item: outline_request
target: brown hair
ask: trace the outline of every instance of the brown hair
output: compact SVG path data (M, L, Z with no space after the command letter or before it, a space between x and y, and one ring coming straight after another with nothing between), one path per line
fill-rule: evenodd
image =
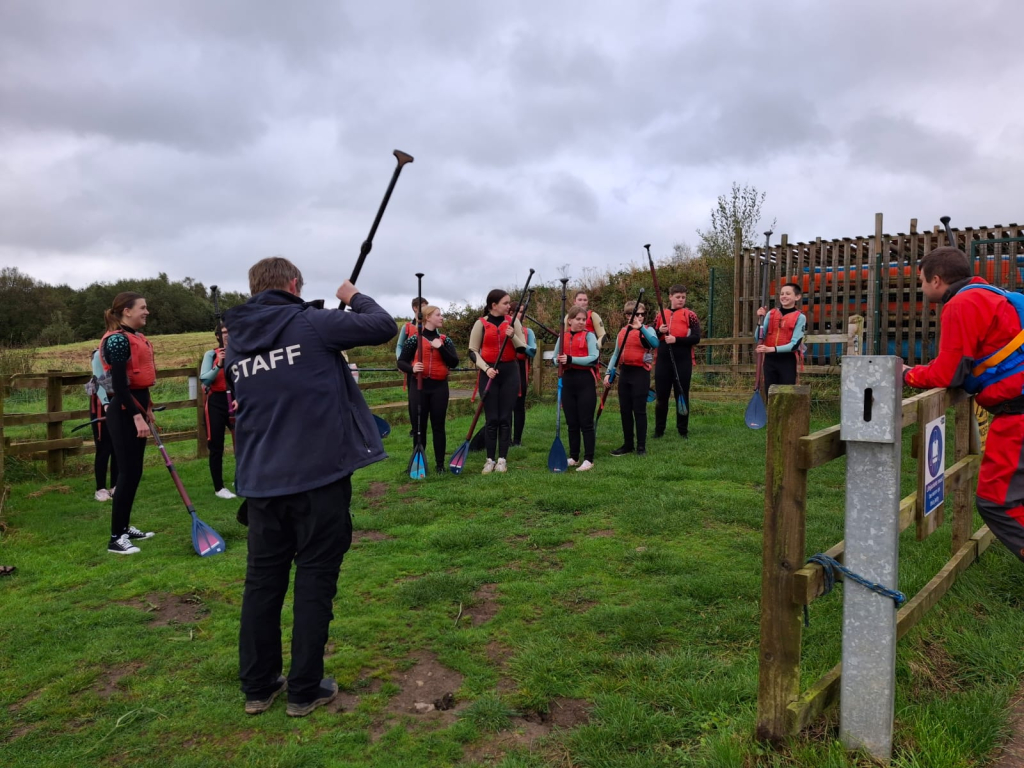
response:
M111 308L107 309L104 316L107 330L112 331L118 330L121 324L122 313L127 309L131 309L137 301L144 298L141 294L134 292L123 292L116 295L112 303Z
M571 320L581 314L586 315L588 310L584 308L577 305L574 305L568 309L566 319L567 321Z
M669 289L669 295L680 293L687 293L687 289L685 285L679 284L673 284Z
M969 259L963 251L953 246L943 246L934 249L923 257L920 262L919 268L927 282L937 275L945 283L949 285L972 277L972 269Z
M797 283L793 282L789 282L782 285L780 289L788 287L791 288L798 297L802 295L802 291L801 286Z
M628 317L632 312L637 303L635 300L630 300L625 303L623 308L624 312ZM645 312L646 308L642 301L639 306L641 310Z
M574 301L580 295L588 296L588 299L590 299L586 290L578 290L574 295Z
M297 279L297 291L301 292L303 281L301 273L297 267L288 260L282 257L276 256L263 259L251 267L248 274L251 295L272 289L287 290L292 279Z
M509 295L508 292L502 289L492 289L487 295L485 309L489 314L494 305L500 303L503 298Z
M428 300L424 298L420 297L412 298L411 306L414 313L421 306L425 306L428 304Z

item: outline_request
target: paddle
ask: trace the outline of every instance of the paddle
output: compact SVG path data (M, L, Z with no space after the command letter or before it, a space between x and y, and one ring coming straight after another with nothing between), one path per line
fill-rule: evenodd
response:
M218 533L203 522L198 518L194 507L171 460L153 419L149 415L148 420L153 437L156 443L178 491L192 519L192 527L191 534L194 549L201 557L205 557L224 552L226 547L224 540ZM141 407L139 411L146 412Z
M673 350L666 348L665 352L669 357L674 376L675 387L678 394L676 399L678 415L683 416L688 415L688 410L683 393L683 389L676 359ZM651 274L659 308L659 328L662 321L669 326L671 318L666 316L663 304L657 273L650 250L650 244L645 244Z
M558 367L557 402L556 407L556 435L548 456L548 469L554 473L560 473L568 470L568 463L565 449L561 440L560 429L562 406L563 372L563 365L559 362ZM561 278L562 288L562 317L565 318L567 297L566 293L567 278ZM560 352L565 355L565 334L563 329L560 340L561 344Z
M99 423L106 421L106 416L94 418L79 425L70 430L70 433L73 433L92 425L92 424ZM154 411L162 411L166 409L166 406L159 406L151 409Z
M621 347L617 344L613 353L612 358L617 360L621 350L624 348L630 330L643 297L645 289L641 288L636 301L632 312L627 322L625 335L624 333ZM595 431L600 418L603 412L608 394L615 379L616 369L609 365L607 370L608 382L605 386L595 419Z
M469 451L470 442L482 411L486 396L490 389L493 379L489 378L481 394L479 402L464 443L454 452L450 460L449 467L451 472L456 475L461 474ZM522 298L527 295L529 285L535 270L531 268L520 296L520 300L510 314L513 328ZM506 335L500 342L496 363L500 361L506 345L510 337Z
M755 384L754 392L745 412L745 424L752 429L762 429L768 420L764 402L761 395L761 390L763 379L764 353L757 353ZM761 307L767 306L770 237L773 231L769 230L765 233L766 239L762 270ZM764 338L763 322L759 320L755 334L756 345L760 345Z
M427 473L420 429L422 414L423 401L422 370L416 372L417 400L417 412L416 416L414 450L410 460L408 472L411 479L415 480L425 478ZM423 273L416 273L418 280L418 296L419 300L417 306L417 349L414 361L422 364L423 335L422 316L422 283Z

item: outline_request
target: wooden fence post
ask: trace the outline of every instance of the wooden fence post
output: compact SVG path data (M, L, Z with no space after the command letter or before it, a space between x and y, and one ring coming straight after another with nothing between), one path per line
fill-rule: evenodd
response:
M63 411L63 385L62 372L52 369L47 372L47 413L51 414ZM63 472L64 458L64 448L52 448L47 451L47 473L58 475ZM47 440L60 440L63 436L63 421L49 421L47 425Z
M538 398L542 397L543 389L543 369L545 362L543 358L544 346L544 342L538 339L536 343L536 352L532 362L532 383L534 395Z
M196 437L197 441L196 454L197 459L209 457L209 449L206 437L207 429L205 411L205 391L200 377L201 365L196 368L195 375L197 380L196 403L197 418L196 425Z
M955 487L954 494L951 555L955 556L960 549L972 536L973 515L974 507L972 489L976 486L974 481L977 471L976 464L974 469L967 474L965 478L959 478ZM955 421L954 456L955 462L959 462L971 454L971 434L974 415L975 402L973 398L966 398L955 404Z
M740 307L741 296L744 292L741 286L741 279L743 272L742 229L737 225L734 231L733 255L734 259L733 306L733 319L731 336L735 338L741 336ZM732 344L732 365L736 366L739 362L739 348L738 344Z
M801 607L792 599L794 575L805 563L805 527L807 471L798 467L799 440L809 433L810 389L808 385L790 386L775 385L770 389L769 398L763 538L762 584L758 700L756 735L758 739L780 741L789 735L787 705L797 700L799 693L801 644L802 640Z
M845 353L849 355L855 355L864 354L864 318L859 315L850 316L847 331L850 337Z

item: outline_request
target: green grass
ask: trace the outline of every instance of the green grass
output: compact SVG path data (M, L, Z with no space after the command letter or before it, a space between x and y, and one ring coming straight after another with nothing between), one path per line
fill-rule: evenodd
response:
M0 580L0 761L5 766L130 765L151 766L449 766L634 768L862 765L838 747L835 712L800 739L773 749L751 740L755 720L765 435L742 426L743 404L703 404L695 398L691 440L651 440L647 459L607 457L620 435L614 411L602 418L596 468L587 474L552 475L545 469L555 412L549 404L530 410L524 448L512 449L508 475L479 476L482 457L473 453L463 477L434 476L414 485L403 473L412 446L400 427L384 442L393 458L356 474L353 511L356 530L382 534L358 540L342 567L326 666L347 695L342 713L322 710L303 720L287 719L280 703L260 718L245 717L237 682L237 634L245 565L245 530L234 521L235 504L214 499L206 463L186 460L194 444L172 445L201 518L225 535L228 552L202 560L191 551L188 516L153 450L132 521L159 534L131 558L105 554L110 505L93 502L91 476L30 480L15 484L3 515L10 528L0 543L0 563L17 565L18 573ZM1018 641L1024 631L1024 568L995 544L899 647L895 766L978 766L1004 737L1009 703L1024 673ZM819 552L842 538L843 464L840 460L810 473L807 552ZM812 605L803 650L804 688L839 660L840 589ZM397 706L417 690L404 676L429 661L453 677L454 711L420 715ZM949 556L948 527L921 544L902 538L899 587L910 594L920 588ZM449 423L449 451L461 443L469 421L464 417ZM558 717L573 705L590 713L564 726ZM906 459L903 492L912 488L914 463ZM285 637L290 634L290 606L285 603Z

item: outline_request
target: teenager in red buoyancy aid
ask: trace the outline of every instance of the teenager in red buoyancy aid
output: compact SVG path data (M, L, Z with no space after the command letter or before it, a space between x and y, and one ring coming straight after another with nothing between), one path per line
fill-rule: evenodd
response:
M525 306L521 306L517 315L518 321L522 329L527 345L524 350L517 350L516 355L521 383L519 395L512 416L512 446L521 446L525 426L526 408L526 399L530 378L530 362L535 356L537 348L536 337L534 331L525 325Z
M469 355L472 362L479 368L478 389L482 398L487 382L491 380L490 390L484 401L484 411L486 415L485 434L487 458L483 470L484 474L507 471L507 454L511 441L511 417L521 387L516 352L526 348L526 340L518 322L512 322L510 296L500 288L488 292L486 300L487 315L477 320L472 327L469 343ZM508 337L500 361L498 355L502 340Z
M977 403L993 415L986 440L977 483L976 501L979 513L992 532L1015 556L1024 561L1024 297L995 288L979 277L974 278L970 262L964 252L952 247L939 247L928 254L920 261L919 272L922 293L930 302L943 302L939 354L930 364L904 368L904 382L913 388L959 387L976 396Z
M670 397L683 397L685 403L689 406L694 353L694 347L701 339L700 323L696 314L686 307L687 291L685 286L677 284L669 288L669 307L659 314L654 326L658 329L659 345L657 360L655 366L655 387L657 399L655 409L655 438L663 437L666 428ZM676 427L680 436L688 438L689 410L686 415L676 414ZM679 387L676 383L676 370L679 375Z
M768 311L765 307L758 308L758 317L762 319L764 334L763 342L755 348L755 352L764 354L763 372L764 384L762 391L765 398L773 384L792 385L797 383L798 364L802 356L801 350L806 329L806 316L800 311L801 287L795 283L786 283L779 291L779 306Z
M555 347L555 363L562 366L562 407L565 415L569 441L569 466L577 466L576 472L587 471L593 468L596 442L594 419L597 402L596 385L597 378L596 369L599 353L599 349L595 333L586 330L587 311L580 306L572 306L568 312L568 332L563 331ZM581 434L583 445L583 462L580 462Z
M400 359L405 345L405 342L408 337L416 334L416 320L418 316L420 308L429 305L427 299L420 297L414 297L411 302L412 314L412 321L405 323L399 333L396 348L396 360ZM411 426L415 423L416 416L411 393L408 396L409 422ZM408 392L408 377L406 377L405 387ZM410 437L414 437L414 430L410 429Z
M635 430L635 450L639 456L646 456L647 417L646 406L650 383L650 372L653 360L653 352L659 345L655 330L643 324L646 316L645 306L641 303L632 323L620 330L616 342L615 352L609 362L608 372L604 378L605 384L609 384L611 372L616 372L620 413L624 439L623 445L611 452L611 456L623 456L634 452L634 426ZM637 302L630 300L624 306L624 314L627 323Z
M149 389L156 381L156 372L152 346L141 332L149 313L145 298L134 292L124 292L117 295L105 315L107 330L100 344L101 361L104 371L110 375L112 393L106 415L106 421L118 466L118 480L112 507L111 530L108 552L119 554L133 554L140 551L134 542L154 536L152 532L144 532L129 524L136 493L142 476L144 451L150 432L147 416L151 406Z
M574 299L574 306L579 306L585 311L586 315L585 330L595 334L600 349L606 336L606 330L601 316L597 313L589 309L589 298L587 292L582 290L576 292ZM568 313L563 320L564 323L568 323Z
M216 496L223 499L234 499L236 495L223 484L223 459L226 430L233 430L233 418L231 412L233 406L224 369L224 359L229 336L229 330L221 323L215 331L219 347L207 351L202 362L200 379L206 393L205 408L210 472Z
M444 318L439 307L424 305L423 310L423 333L421 338L416 331L407 336L397 365L408 377L410 408L420 419L418 432L425 437L428 419L430 423L436 471L443 474L446 470L446 417L449 400L449 370L458 366L459 359L455 346L450 338L440 333ZM415 378L421 372L423 376L421 392ZM421 395L423 408L419 408Z

